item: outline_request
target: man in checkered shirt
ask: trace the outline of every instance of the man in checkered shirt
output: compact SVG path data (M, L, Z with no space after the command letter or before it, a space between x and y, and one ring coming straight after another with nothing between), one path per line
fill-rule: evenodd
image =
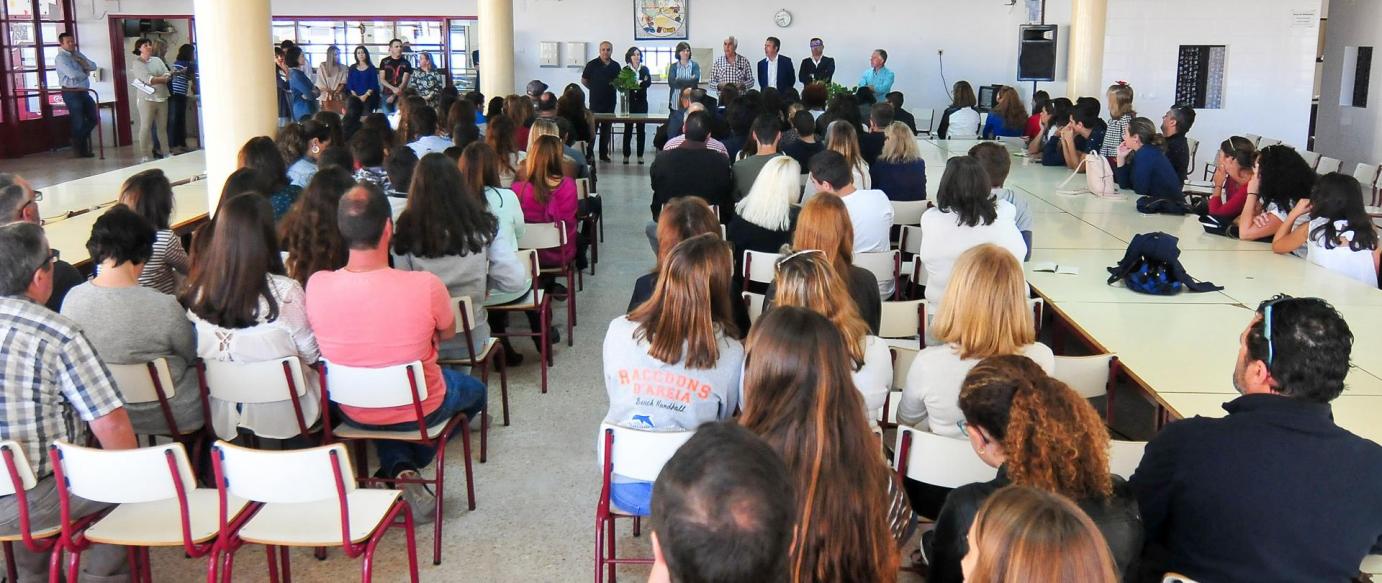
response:
M27 493L32 531L57 526L61 516L47 447L57 439L81 443L83 421L105 449L129 449L137 446L132 426L110 373L75 323L43 306L53 289L53 256L40 226L32 223L16 222L0 227L0 439L17 441L39 480ZM82 554L82 582L127 581L124 549L117 546L97 545ZM22 581L46 579L48 555L31 553L21 546L15 546L15 563ZM0 497L0 534L15 534L20 530L16 495ZM108 505L72 497L71 512L74 518L100 511Z
M737 53L737 39L731 35L723 43L724 54L716 57L712 69L711 86L718 90L727 84L732 83L738 86L742 90L746 91L754 87L754 74L751 66L746 57Z

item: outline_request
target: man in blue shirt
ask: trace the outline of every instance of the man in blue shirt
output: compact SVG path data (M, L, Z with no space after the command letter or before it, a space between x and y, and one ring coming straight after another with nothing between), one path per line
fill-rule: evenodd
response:
M870 69L864 72L860 78L859 85L871 87L875 95L886 95L891 92L894 81L894 73L885 66L888 58L887 51L883 49L876 49L870 57Z
M61 48L56 55L55 63L61 85L62 99L69 113L74 156L81 158L94 156L90 143L90 132L99 125L99 115L97 105L88 92L90 88L88 74L98 69L96 64L76 49L75 38L69 31L59 34L59 43Z

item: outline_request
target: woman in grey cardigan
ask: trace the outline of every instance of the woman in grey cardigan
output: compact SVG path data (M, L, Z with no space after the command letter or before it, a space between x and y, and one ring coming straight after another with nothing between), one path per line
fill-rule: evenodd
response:
M682 41L676 47L676 55L677 59L669 64L666 73L665 78L669 86L669 111L675 111L679 109L678 97L683 88L696 86L700 83L701 75L699 64L691 59L691 49L689 43Z

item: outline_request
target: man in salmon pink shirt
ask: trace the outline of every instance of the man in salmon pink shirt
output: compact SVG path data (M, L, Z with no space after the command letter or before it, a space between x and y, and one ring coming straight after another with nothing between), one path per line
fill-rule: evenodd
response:
M485 386L478 380L454 370L440 368L437 363L437 343L455 336L455 324L447 288L436 275L423 271L403 271L390 268L388 261L393 229L390 206L383 192L377 186L361 183L344 195L339 204L337 223L350 252L347 265L340 270L317 272L307 284L307 314L324 358L331 363L359 367L387 367L421 360L428 393L421 406L429 426L442 422L462 411L471 419L478 419L486 400ZM419 470L430 464L436 451L426 445L378 439L375 443L381 467L377 477L417 478ZM338 406L345 423L365 429L416 429L416 418L412 406L377 408L342 406ZM419 521L431 520L436 499L420 484L406 484L405 492Z

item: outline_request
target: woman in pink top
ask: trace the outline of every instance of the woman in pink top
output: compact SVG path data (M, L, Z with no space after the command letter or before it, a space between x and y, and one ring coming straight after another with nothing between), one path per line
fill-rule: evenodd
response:
M539 250L539 262L544 267L555 267L569 263L575 259L577 250L577 190L573 180L563 176L562 168L563 150L560 140L554 136L541 136L535 143L536 151L530 152L519 172L520 179L513 183L512 188L519 200L526 223L564 223L566 242L560 249Z

